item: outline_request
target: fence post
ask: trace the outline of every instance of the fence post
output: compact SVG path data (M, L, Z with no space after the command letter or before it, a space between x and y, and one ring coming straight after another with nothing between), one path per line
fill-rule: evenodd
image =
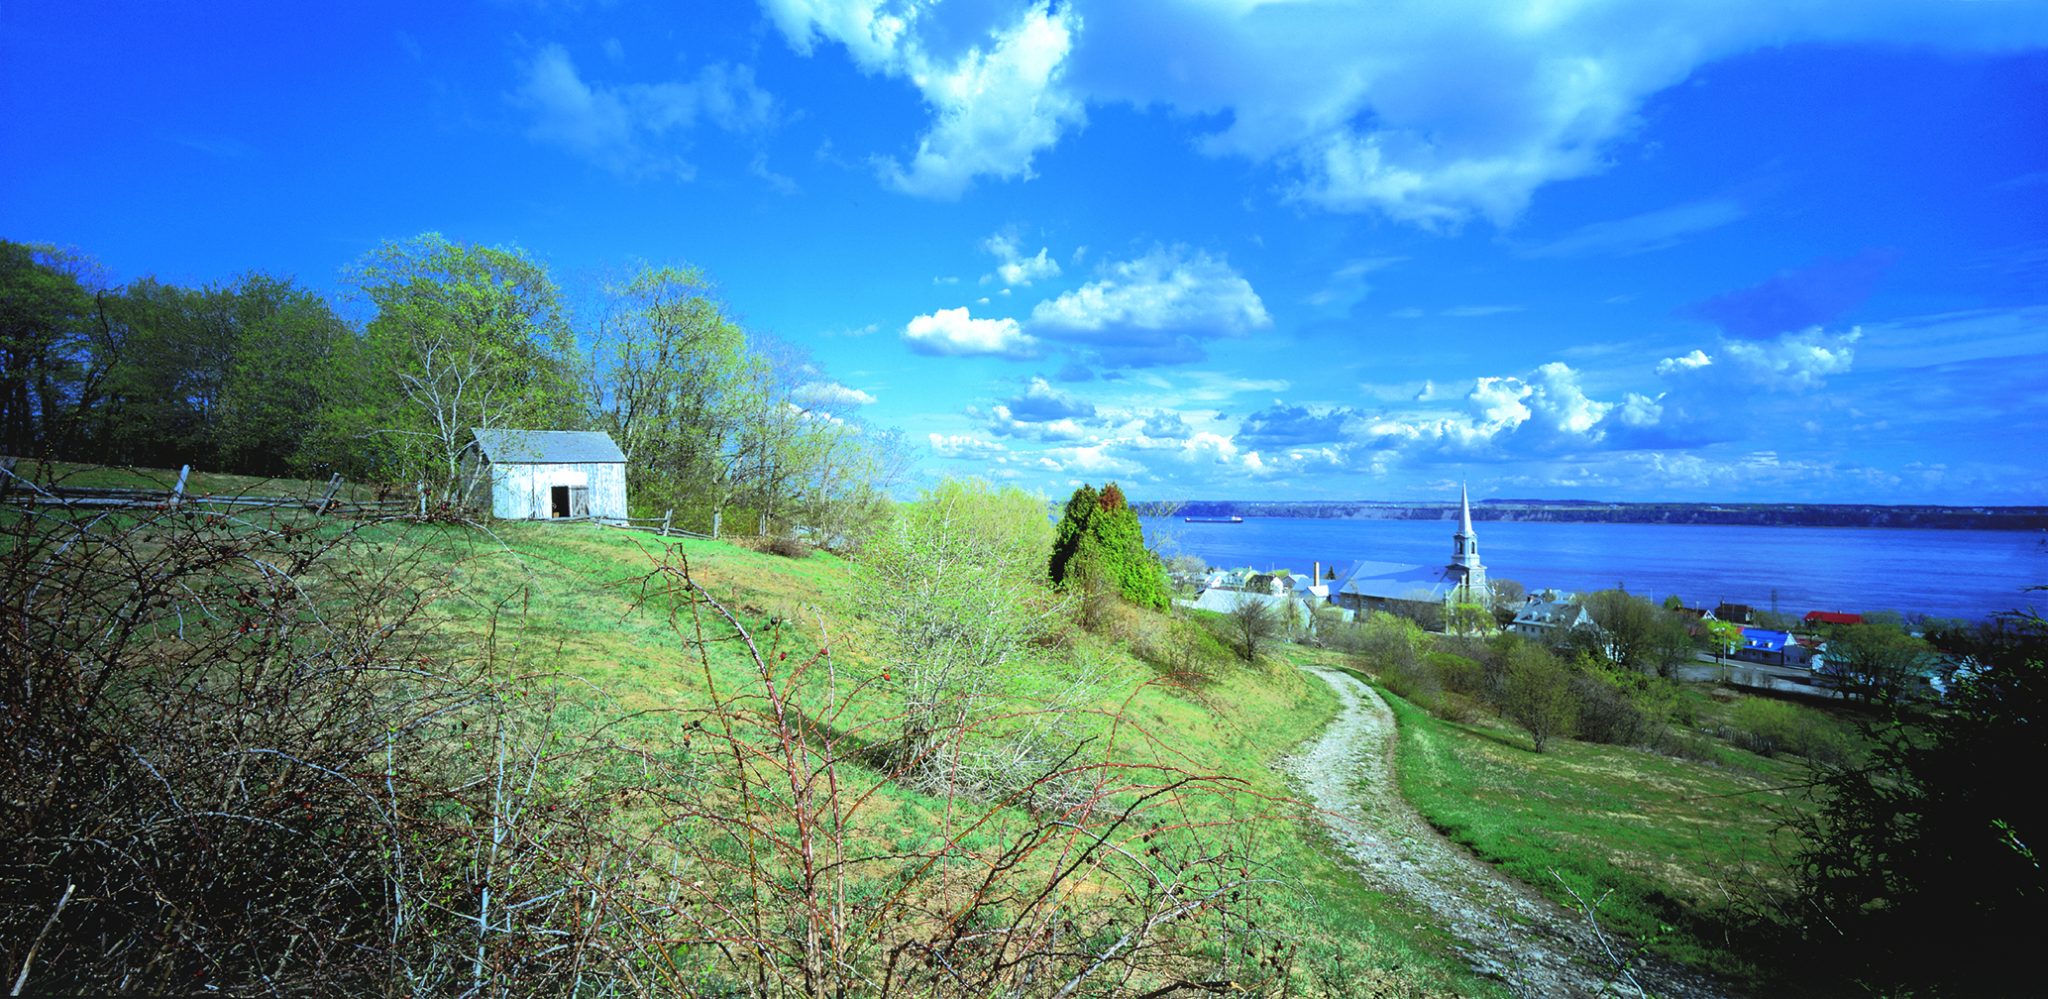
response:
M419 516L424 517L427 512L427 503L426 492L423 479L416 482L416 490L418 497L418 504Z
M174 507L178 506L182 500L190 470L189 464L180 467L181 468L176 485L169 498L169 506Z
M324 514L343 481L340 473L334 473L331 477L326 490L315 510L315 514Z
M660 536L666 537L669 533L673 509L669 508L665 513L662 522L660 530Z

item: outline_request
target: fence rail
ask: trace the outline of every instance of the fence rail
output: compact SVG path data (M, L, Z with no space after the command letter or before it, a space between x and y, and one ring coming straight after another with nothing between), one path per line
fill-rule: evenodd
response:
M343 480L337 475L331 478L321 496L298 496L246 494L192 495L185 491L190 472L189 466L181 468L176 485L169 489L61 485L34 482L14 474L14 461L0 462L0 505L110 509L234 508L298 508L321 514L373 516L424 508L424 501L401 499L359 501L335 499Z
M712 540L713 536L672 527L673 510L669 509L662 518L635 518L629 517L610 520L605 523L614 528L654 533L664 537L680 537L707 540Z

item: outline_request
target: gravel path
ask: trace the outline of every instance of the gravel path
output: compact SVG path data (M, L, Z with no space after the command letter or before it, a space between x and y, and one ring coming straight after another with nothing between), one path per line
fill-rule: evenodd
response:
M1323 734L1283 762L1360 873L1378 887L1407 894L1425 904L1461 942L1461 949L1474 969L1504 981L1518 996L1636 996L1712 997L1728 994L1723 987L1676 967L1641 957L1633 969L1634 983L1619 973L1584 916L1567 912L1438 835L1399 795L1392 759L1396 730L1391 711L1370 687L1349 674L1328 668L1306 667L1334 690L1342 706L1339 716ZM1607 943L1625 954L1628 945L1610 938Z

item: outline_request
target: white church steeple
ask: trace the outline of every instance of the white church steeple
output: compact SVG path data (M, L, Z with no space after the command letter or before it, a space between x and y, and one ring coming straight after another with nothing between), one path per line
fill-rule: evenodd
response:
M1485 602L1488 589L1485 570L1478 551L1476 535L1472 524L1468 489L1461 482L1461 505L1459 529L1454 535L1454 555L1449 570L1467 592L1465 599Z

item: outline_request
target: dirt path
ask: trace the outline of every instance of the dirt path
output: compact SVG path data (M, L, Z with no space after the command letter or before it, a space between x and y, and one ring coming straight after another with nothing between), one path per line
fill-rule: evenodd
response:
M1390 709L1366 683L1336 669L1305 667L1333 688L1342 710L1328 730L1283 762L1362 875L1381 888L1405 893L1427 906L1461 942L1461 950L1475 969L1506 982L1517 995L1546 997L1642 994L1619 970L1583 916L1567 912L1438 835L1398 794L1392 760L1396 729ZM1728 994L1723 987L1678 968L1644 958L1637 961L1632 973L1642 989L1656 996L1707 997ZM1626 943L1609 938L1608 943L1625 954Z

